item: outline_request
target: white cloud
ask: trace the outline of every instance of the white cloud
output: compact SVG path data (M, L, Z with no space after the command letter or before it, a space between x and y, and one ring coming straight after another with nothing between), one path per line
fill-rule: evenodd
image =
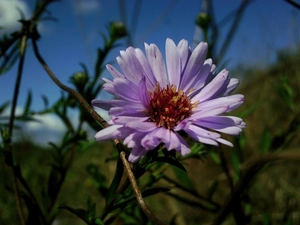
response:
M30 13L29 12L27 4L23 1L19 0L0 0L0 36L7 34L7 35L21 28L21 23L17 21L21 19L21 12L25 15L25 19L28 19Z
M46 114L42 115L35 115L32 117L38 121L30 121L24 122L16 121L15 124L19 126L20 130L14 130L13 140L16 141L22 140L22 138L29 138L36 143L40 145L48 145L49 142L58 143L60 142L65 131L66 131L66 127L58 116L54 114ZM78 120L78 111L70 111L68 118L69 118L74 128L78 126L79 121ZM87 131L89 140L93 139L96 132L92 129L85 123L83 129ZM103 117L107 121L110 119L106 110L96 109L97 113ZM23 107L19 106L16 109L16 115L21 115L24 111ZM1 115L4 116L10 116L10 107ZM0 136L0 142L2 141Z
M98 0L75 0L77 1L73 1L74 9L75 7L75 12L78 14L89 14L97 12L99 12L100 8L100 1Z

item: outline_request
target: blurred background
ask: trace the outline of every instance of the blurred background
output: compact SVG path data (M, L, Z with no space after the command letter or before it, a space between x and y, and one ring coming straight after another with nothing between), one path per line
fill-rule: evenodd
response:
M234 92L245 94L245 102L233 115L241 116L247 122L247 127L239 139L233 139L236 149L221 147L221 151L208 147L201 147L203 158L192 158L183 163L187 170L190 183L186 186L205 196L211 194L210 198L222 205L231 191L230 182L234 185L239 181L243 167L249 158L267 153L287 151L299 151L300 70L300 2L295 0L164 0L64 0L50 4L37 27L41 37L38 41L40 52L60 81L69 86L75 85L71 78L78 73L86 70L92 73L97 59L97 48L102 48L106 43L103 37L107 35L111 22L121 22L127 29L128 35L117 40L116 46L110 50L102 64L110 63L117 67L115 58L119 55L119 51L131 46L144 49L144 43L155 43L161 50L164 56L165 38L171 38L177 43L182 39L187 39L192 49L201 41L207 41L210 45L209 55L217 65L219 71L227 67L231 76L240 79L240 87ZM267 167L258 175L241 200L245 224L300 224L299 167L298 163L285 162ZM95 131L88 122L83 124L87 138L92 144L75 154L55 204L66 204L85 208L87 195L93 196L99 211L104 203L99 190L111 182L115 167L115 160L106 160L115 157L112 142L94 143L93 139ZM51 162L49 141L63 143L62 139L68 129L57 113L32 113L30 120L20 120L13 139L16 161L22 166L23 175L36 193L47 184ZM30 106L31 112L38 112L62 99L62 91L49 78L35 57L29 41L17 107L17 113L21 114ZM159 205L153 210L159 215L176 215L176 224L210 224L215 211L193 202L185 202L175 196L183 196L182 189L172 195L159 195L148 202ZM0 36L4 37L20 29L21 25L18 20L22 18L30 19L34 11L36 1L8 0L0 0ZM0 224L17 224L13 194L7 195L10 183L10 173L1 161L0 167L3 172L0 196ZM0 74L0 104L11 101L18 69L16 63ZM86 224L68 212L60 212L52 224ZM75 127L81 124L79 108L71 107L68 112L68 120ZM165 173L181 182L179 173L166 168ZM109 94L99 91L97 98L105 99L112 98ZM9 106L1 111L2 121L9 115ZM235 219L232 215L225 224L234 224ZM125 217L122 217L113 224L124 224ZM110 78L110 74L104 70L101 76ZM139 221L133 224L146 224L144 217ZM106 112L98 110L104 118L108 118ZM103 175L95 175L95 170Z

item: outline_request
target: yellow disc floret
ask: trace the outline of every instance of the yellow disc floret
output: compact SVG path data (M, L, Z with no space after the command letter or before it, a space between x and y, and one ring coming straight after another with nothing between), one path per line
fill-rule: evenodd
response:
M196 107L197 103L192 104L190 100L185 93L181 90L176 91L176 86L172 85L165 88L161 88L159 84L157 84L154 89L154 91L149 93L150 95L150 104L148 108L149 120L154 122L160 127L164 127L168 129L172 129L181 121L191 116L193 107Z

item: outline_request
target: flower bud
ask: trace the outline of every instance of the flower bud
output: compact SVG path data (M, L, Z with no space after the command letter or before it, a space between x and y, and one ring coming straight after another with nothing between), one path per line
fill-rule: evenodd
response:
M76 74L75 72L71 78L71 81L75 86L78 90L82 91L84 87L89 80L89 76L84 72L76 72Z
M122 22L111 22L109 28L109 32L111 39L116 40L121 38L127 35L127 30L125 26Z
M208 29L211 22L211 16L210 18L209 14L205 13L199 13L196 19L196 25L197 25L204 30L207 30Z

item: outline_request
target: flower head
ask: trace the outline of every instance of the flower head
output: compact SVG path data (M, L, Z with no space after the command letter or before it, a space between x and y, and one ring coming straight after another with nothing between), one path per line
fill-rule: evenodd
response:
M110 65L106 65L108 70L114 78L113 81L103 78L105 82L104 89L118 99L110 100L93 100L91 105L107 110L112 118L109 122L111 126L99 131L95 136L97 141L116 139L124 139L123 143L132 150L128 161L135 162L149 151L154 149L163 142L167 150L175 150L186 156L191 150L186 141L178 132L183 131L198 142L217 146L220 143L231 146L230 142L222 139L220 133L224 133L232 135L239 135L245 124L241 118L222 115L234 109L243 104L244 96L239 94L229 95L239 84L238 79L230 79L226 68L215 76L216 68L211 59L206 59L208 45L202 42L192 52L186 40L181 40L177 46L171 39L166 39L166 63L156 44L145 45L145 54L138 48L129 47L124 51L120 51L121 57L116 57L122 73Z

